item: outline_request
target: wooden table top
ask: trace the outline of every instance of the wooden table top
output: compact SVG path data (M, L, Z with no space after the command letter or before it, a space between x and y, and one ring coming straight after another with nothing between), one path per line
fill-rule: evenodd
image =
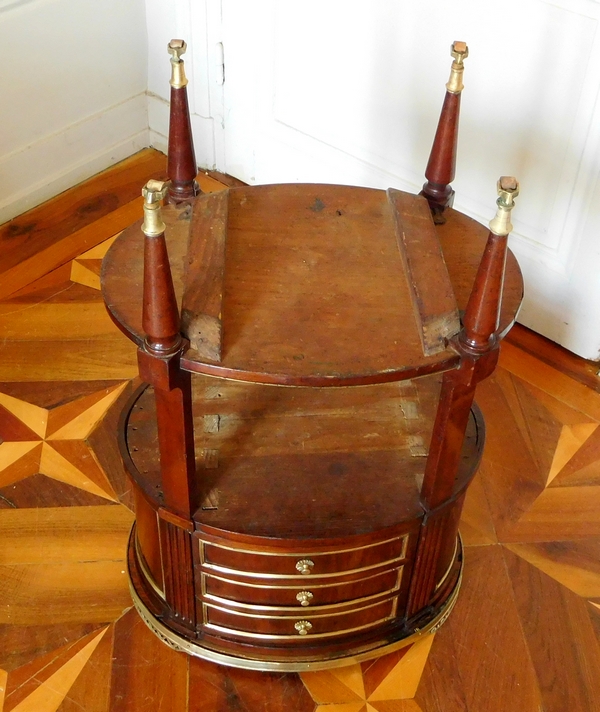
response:
M457 310L464 309L488 232L486 228L454 210L448 210L446 225L434 226L425 199L407 193L345 186L288 184L236 188L197 198L192 208L167 206L163 211L171 267L178 301L182 310L182 332L191 342L181 364L187 370L239 380L288 385L327 386L359 385L401 380L454 367L459 358L446 342L460 327ZM143 236L138 222L120 235L103 261L103 290L109 313L124 332L138 344L142 343L141 313L143 274ZM499 333L505 333L513 323L522 297L522 278L515 258L509 253Z

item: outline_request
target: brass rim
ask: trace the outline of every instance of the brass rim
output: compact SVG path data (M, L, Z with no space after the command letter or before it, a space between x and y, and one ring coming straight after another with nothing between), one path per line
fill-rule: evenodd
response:
M355 664L396 651L414 643L425 636L436 632L448 618L456 602L462 581L464 559L461 564L457 583L445 605L436 616L423 627L410 635L394 642L373 647L353 654L317 661L278 661L270 659L248 658L218 651L193 642L174 632L150 612L137 593L130 579L129 584L134 605L140 616L153 633L172 649L218 664L250 670L282 672L299 672L328 669ZM464 550L460 541L457 554Z

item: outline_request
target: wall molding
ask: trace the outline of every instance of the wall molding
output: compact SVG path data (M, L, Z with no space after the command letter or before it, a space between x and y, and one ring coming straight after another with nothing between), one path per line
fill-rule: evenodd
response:
M0 223L5 222L142 149L149 144L147 100L145 92L87 118L60 131L14 151L0 159L0 174L7 177L4 185L5 195L0 204Z

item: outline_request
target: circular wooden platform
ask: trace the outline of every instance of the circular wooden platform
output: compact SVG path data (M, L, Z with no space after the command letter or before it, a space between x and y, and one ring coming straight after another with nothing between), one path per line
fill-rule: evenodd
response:
M185 369L233 379L285 385L336 386L388 382L453 368L458 362L457 355L443 343L459 329L458 320L450 314L465 307L489 230L456 211L448 210L446 224L434 226L425 199L407 193L344 186L292 184L237 188L197 198L193 208L166 206L164 214L172 274L182 313L183 333L192 342L181 363ZM103 287L108 310L119 327L138 344L142 343L141 314L143 271L143 236L138 222L119 236L103 261ZM503 335L513 323L522 297L522 277L515 259L509 252L499 330ZM439 329L440 348L426 349L428 334Z

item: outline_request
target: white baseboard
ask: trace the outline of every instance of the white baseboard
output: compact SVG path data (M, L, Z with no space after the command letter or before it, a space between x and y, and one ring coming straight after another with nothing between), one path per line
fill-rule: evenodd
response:
M143 93L52 134L0 158L0 173L5 193L0 203L0 223L5 222L131 155L149 144L147 95Z
M149 131L149 146L157 150L166 155L167 155L168 145L168 140L166 136L151 129Z

